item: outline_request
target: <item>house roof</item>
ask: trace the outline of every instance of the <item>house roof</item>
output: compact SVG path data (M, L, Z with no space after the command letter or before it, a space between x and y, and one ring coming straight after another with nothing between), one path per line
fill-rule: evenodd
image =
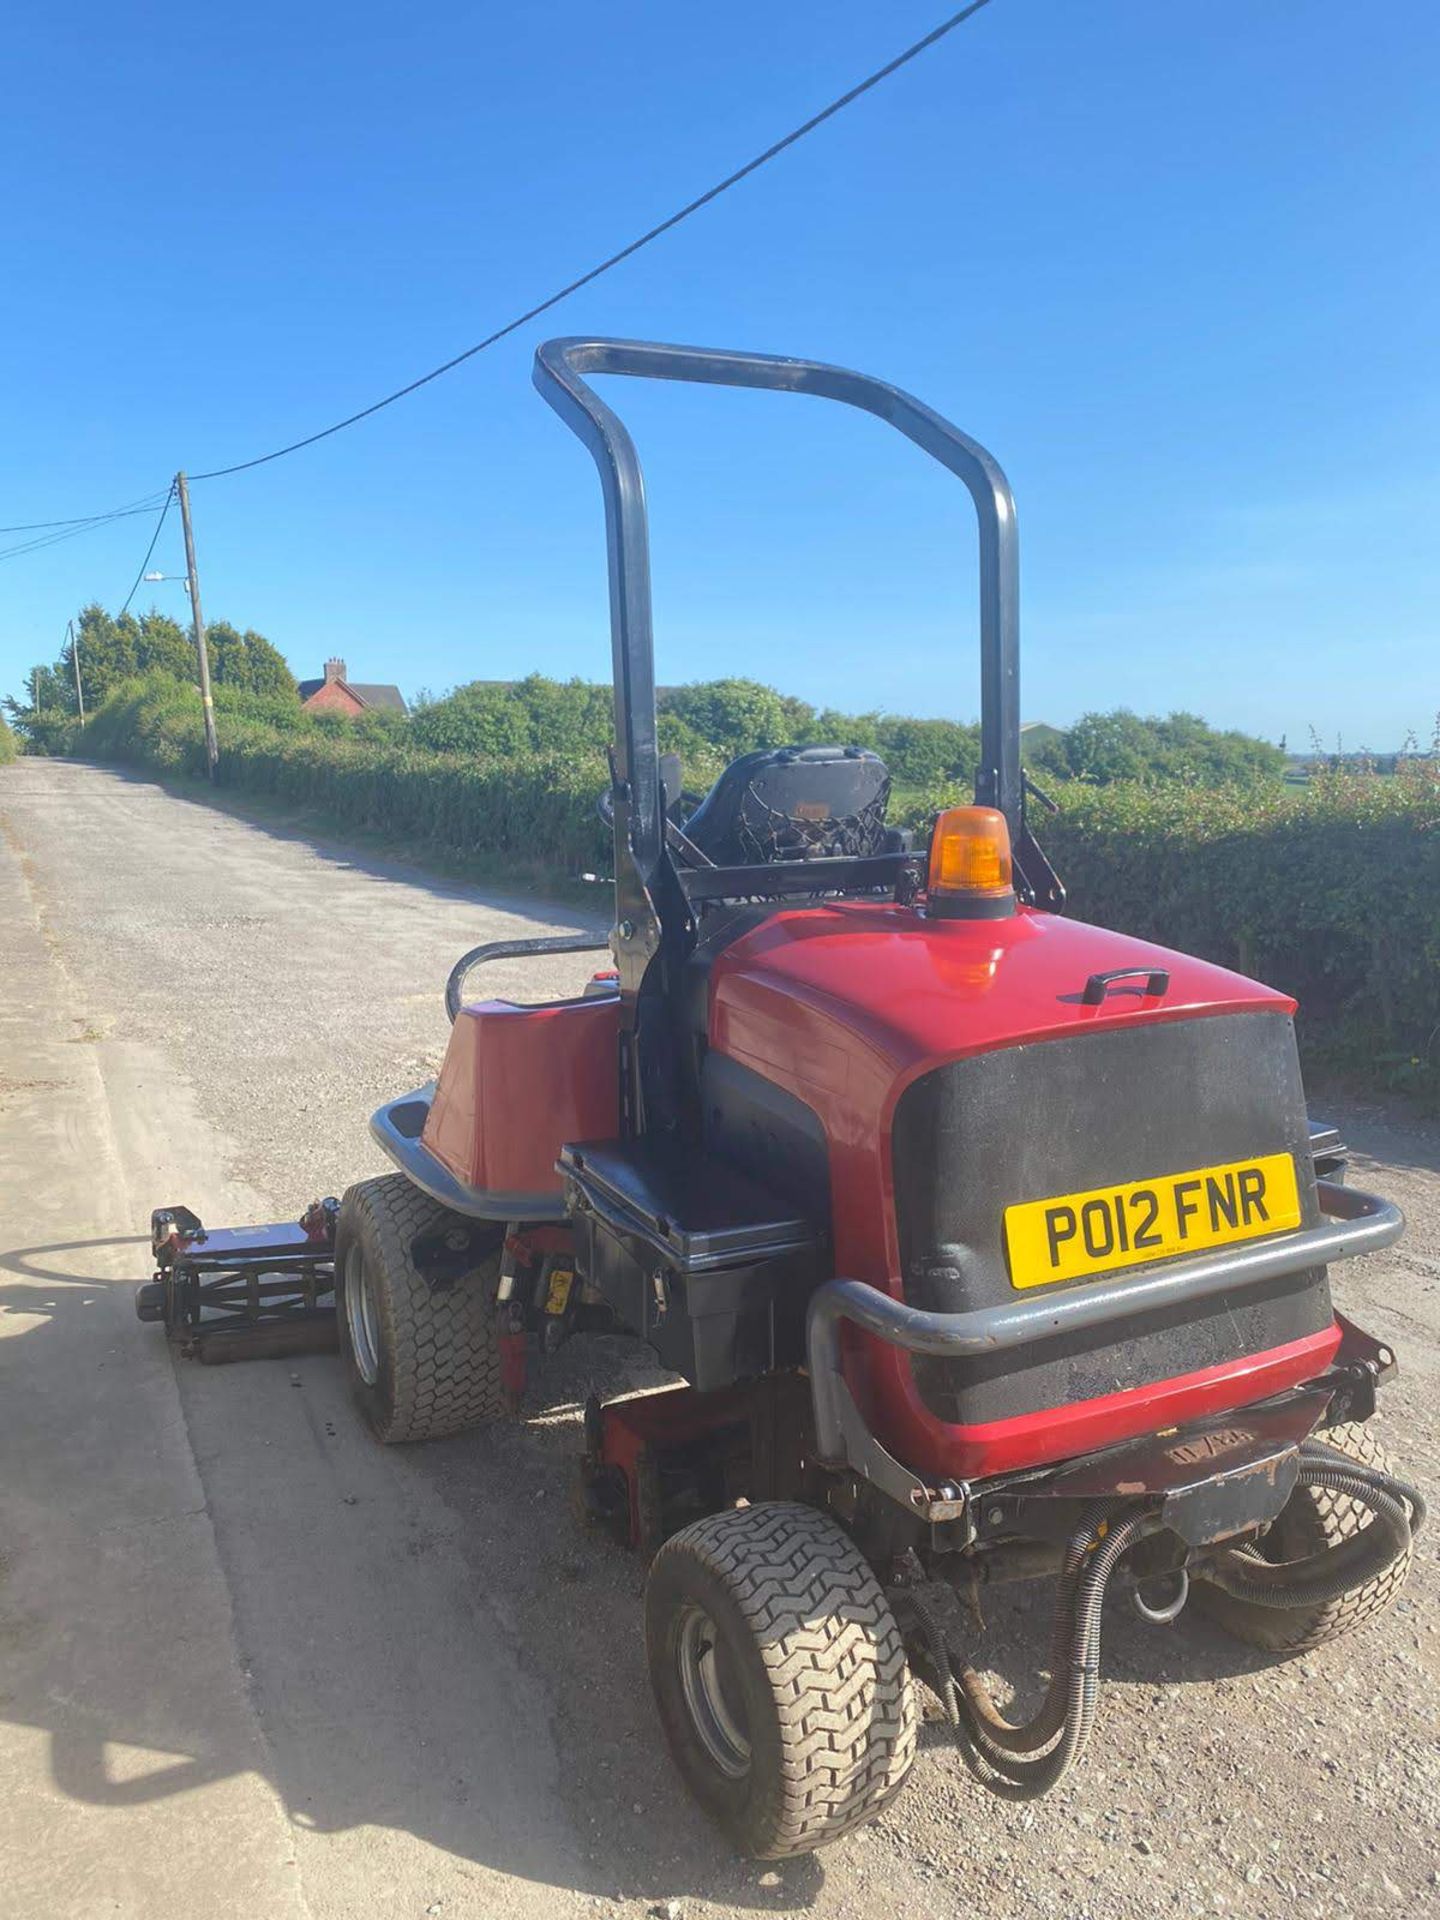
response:
M366 709L405 713L409 710L398 687L390 684L372 683L358 683L347 680L339 680L332 683L340 685L357 698ZM303 704L328 683L322 677L298 681L298 695Z
M391 684L346 682L347 687L361 699L367 708L403 712L407 711L406 703L398 687Z

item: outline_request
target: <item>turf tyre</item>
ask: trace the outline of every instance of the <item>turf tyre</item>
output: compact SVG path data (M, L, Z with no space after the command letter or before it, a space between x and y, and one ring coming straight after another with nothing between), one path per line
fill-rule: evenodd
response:
M707 1516L667 1540L651 1565L644 1599L650 1676L668 1745L691 1792L743 1852L758 1859L801 1855L836 1840L879 1812L897 1794L914 1760L918 1712L900 1630L873 1573L848 1536L828 1515L796 1503L766 1503ZM742 1768L718 1765L686 1690L683 1664L697 1609L714 1634L716 1664L723 1663L749 1750Z
M1406 1582L1412 1556L1408 1551L1381 1575L1357 1589L1323 1605L1291 1609L1266 1607L1235 1597L1202 1580L1192 1588L1192 1604L1225 1632L1246 1645L1274 1653L1301 1653L1343 1636L1388 1607ZM1298 1488L1265 1541L1266 1557L1278 1561L1297 1559L1326 1550L1357 1534L1368 1521L1368 1512L1350 1497L1321 1488ZM1345 1423L1322 1431L1316 1437L1349 1459L1387 1473L1394 1471L1389 1457L1361 1423Z
M446 1288L435 1291L414 1265L410 1250L417 1235L443 1226L448 1212L399 1173L358 1183L344 1194L336 1230L336 1303L340 1347L355 1400L375 1437L385 1444L419 1441L448 1435L499 1417L509 1410L503 1382L494 1305L500 1262L499 1248L478 1269ZM356 1261L362 1264L372 1306L369 1331L357 1335L367 1363L357 1357L356 1298L352 1285Z

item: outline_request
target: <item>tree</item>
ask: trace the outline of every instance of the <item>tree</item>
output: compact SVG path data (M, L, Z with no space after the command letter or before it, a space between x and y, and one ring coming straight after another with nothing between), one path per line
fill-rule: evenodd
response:
M852 745L878 750L879 731L883 723L883 716L874 712L852 715L828 707L815 715L815 737L818 743Z
M9 696L2 702L28 752L46 754L63 753L68 750L70 736L76 724L73 684L64 676L58 666L40 666L27 677L28 704Z
M139 635L137 623L123 615L118 623L101 605L92 602L82 609L74 624L80 660L81 676L87 710L99 705L115 685L140 671L137 648Z
M530 750L530 720L508 683L478 681L459 688L415 714L411 722L412 736L418 744L432 751L460 753L476 757L509 758Z
M937 781L972 780L979 763L979 728L948 720L881 717L874 727L874 744L895 781L906 786L928 785Z
M212 678L217 684L259 697L296 696L296 683L283 657L269 641L253 630L240 632L226 621L207 624L206 640Z
M1140 717L1126 709L1107 713L1087 713L1056 741L1041 749L1031 760L1037 771L1049 771L1095 784L1129 781L1149 782L1176 780L1209 787L1279 777L1286 766L1284 752L1268 743L1240 732L1215 730L1194 713L1174 712L1167 719Z
M574 678L563 684L536 673L517 683L511 690L511 696L526 716L532 751L577 754L602 750L614 734L614 712L612 688Z
M727 761L757 748L801 744L813 735L816 714L806 703L784 697L768 686L742 678L728 678L670 689L662 699L663 711L678 717L721 751Z
M158 673L191 685L198 683L198 668L191 631L170 615L153 608L139 616L126 612L114 617L97 602L83 607L73 623L86 715L98 708L117 685L143 674ZM224 621L206 628L214 684L264 698L296 696L295 682L283 657L269 641L251 629L241 633ZM41 670L41 711L48 715L77 717L72 647L68 640L57 663ZM6 704L18 716L23 710L13 699Z
M192 635L169 615L153 609L140 617L136 645L137 664L140 673L161 672L175 679L198 681L198 669Z

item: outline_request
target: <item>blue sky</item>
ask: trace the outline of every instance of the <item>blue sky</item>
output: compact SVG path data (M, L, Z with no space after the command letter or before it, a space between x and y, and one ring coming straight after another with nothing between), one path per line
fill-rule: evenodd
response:
M356 678L441 690L472 677L607 672L602 516L589 460L529 387L529 355L546 332L614 333L801 354L853 364L908 386L992 447L1020 505L1025 713L1063 723L1089 707L1188 708L1270 736L1392 746L1440 709L1439 13L1427 4L997 0L972 23L763 173L534 327L363 426L277 464L194 490L205 610L272 636L302 676L339 652ZM0 288L0 524L94 512L321 427L448 356L662 216L936 22L944 0L735 0L721 9L652 4L250 6L228 10L21 0L7 21L1 150L7 265ZM876 423L804 400L625 385L612 388L639 440L653 506L659 675L667 681L743 672L835 704L971 717L975 710L973 535L962 490ZM149 524L135 520L0 566L0 691L57 651L67 617L91 597L118 606L140 566ZM183 566L173 526L156 561Z

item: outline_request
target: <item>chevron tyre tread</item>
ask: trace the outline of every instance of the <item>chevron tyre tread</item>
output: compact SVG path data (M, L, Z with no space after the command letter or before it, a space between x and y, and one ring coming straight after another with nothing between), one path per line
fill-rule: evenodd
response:
M1198 1610L1233 1637L1246 1644L1271 1652L1301 1653L1338 1638L1384 1610L1397 1597L1409 1573L1412 1555L1408 1552L1377 1578L1336 1600L1308 1608L1268 1608L1240 1599L1200 1581L1192 1594ZM1322 1551L1360 1532L1367 1511L1348 1496L1320 1488L1298 1488L1275 1526L1281 1558L1292 1559ZM1316 1437L1351 1460L1387 1472L1393 1471L1391 1459L1361 1423L1345 1423L1321 1431Z
M766 1503L708 1516L670 1538L652 1564L646 1590L646 1633L652 1682L669 1746L693 1794L747 1854L767 1859L803 1854L841 1837L880 1811L898 1792L914 1759L918 1717L902 1638L887 1599L854 1543L828 1515L800 1504ZM724 1642L743 1696L751 1754L743 1778L727 1777L707 1753L686 1701L676 1648L682 1617L698 1606Z
M507 1411L493 1302L498 1278L499 1250L468 1276L442 1291L433 1290L411 1261L410 1247L418 1234L439 1227L451 1215L399 1173L358 1183L344 1194L336 1234L336 1296L341 1348L356 1399L375 1436L386 1444L437 1438L495 1418ZM346 1313L345 1280L347 1262L356 1249L367 1266L379 1307L379 1376L373 1385L365 1382L357 1366Z

